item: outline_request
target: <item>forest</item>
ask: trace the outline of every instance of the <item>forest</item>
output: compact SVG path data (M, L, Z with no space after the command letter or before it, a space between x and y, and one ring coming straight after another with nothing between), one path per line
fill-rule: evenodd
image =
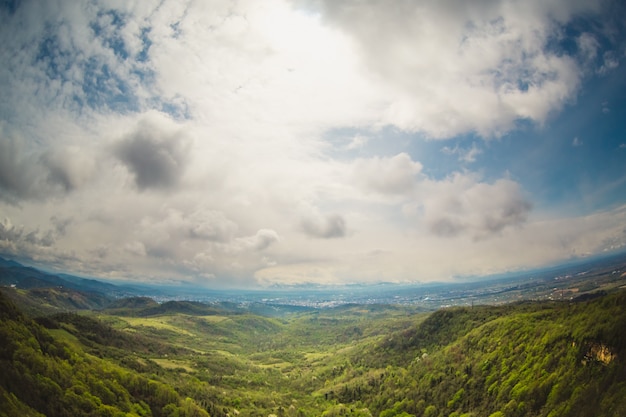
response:
M124 298L104 309L92 308L73 310L53 307L58 293L46 310L28 308L36 305L32 297L41 297L41 290L1 288L0 301L0 416L174 416L277 416L395 416L490 417L513 416L626 416L626 291L617 289L573 300L531 302L444 308L427 313L408 306L380 305L348 305L324 309L282 310L276 307L260 312L221 305L185 302L158 303L148 298Z

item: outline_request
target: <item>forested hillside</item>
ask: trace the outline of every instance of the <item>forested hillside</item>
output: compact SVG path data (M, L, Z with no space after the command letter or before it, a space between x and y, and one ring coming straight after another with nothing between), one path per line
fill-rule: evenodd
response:
M499 307L459 308L441 310L428 317L421 325L387 338L353 359L357 368L365 369L374 364L379 367L387 366L376 381L369 377L349 375L338 379L330 390L340 403L364 402L373 414L386 417L399 415L434 416L626 416L626 294L622 292L589 302L515 305Z
M429 315L393 306L345 306L339 309L294 312L278 318L216 309L194 304L160 306L150 300L119 301L111 310L77 313L58 313L38 317L26 316L12 300L0 293L0 416L271 416L553 416L626 416L626 292L622 291L583 301L531 303L442 309Z
M4 296L0 295L0 392L0 415L5 416L178 416L204 416L209 415L191 400L180 396L173 387L156 377L144 376L123 367L110 357L99 357L85 352L80 341L69 334L55 334L24 315ZM61 323L75 329L77 333L82 335L83 342L91 341L95 344L112 342L127 348L139 348L129 340L119 339L112 329L94 320L73 315L50 317L42 321L52 328L59 328Z

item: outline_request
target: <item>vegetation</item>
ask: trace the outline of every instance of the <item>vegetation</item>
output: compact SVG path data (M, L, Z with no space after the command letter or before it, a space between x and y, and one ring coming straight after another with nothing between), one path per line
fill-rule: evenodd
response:
M441 309L433 313L420 313L413 309L394 306L354 306L262 316L239 309L180 302L159 304L144 298L121 300L104 310L31 316L15 304L32 295L26 289L20 296L3 290L0 300L0 416L271 416L458 416L626 416L626 291L617 291L576 301L526 303Z

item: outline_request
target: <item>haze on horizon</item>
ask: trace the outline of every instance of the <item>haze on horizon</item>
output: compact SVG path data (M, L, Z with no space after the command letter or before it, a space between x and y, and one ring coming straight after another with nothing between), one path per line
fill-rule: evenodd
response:
M534 268L626 248L626 6L618 0L576 1L449 0L433 2L328 0L206 1L16 1L0 3L0 255L79 275L148 281L183 280L215 287L302 283L438 281Z

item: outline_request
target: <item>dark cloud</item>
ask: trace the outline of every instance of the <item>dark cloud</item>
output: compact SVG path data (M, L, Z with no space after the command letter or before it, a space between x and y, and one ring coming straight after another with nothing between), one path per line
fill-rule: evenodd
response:
M486 214L483 219L483 225L482 229L490 234L497 233L501 231L508 226L513 225L519 225L526 222L528 215L532 208L532 204L520 198L509 201L503 206L491 213Z
M172 247L162 243L158 244L153 244L147 245L146 250L146 254L154 258L161 260L170 260L175 259L176 255L176 251Z
M311 237L327 239L344 237L346 234L346 221L342 216L334 214L336 215L330 215L325 218L306 218L301 220L301 230L307 235Z
M500 180L493 184L477 183L471 185L467 188L450 190L425 205L427 223L430 230L433 234L443 237L452 237L464 234L468 234L475 239L483 239L501 232L507 227L525 224L533 205L525 199L518 184L509 180Z
M4 221L0 221L0 248L11 251L15 251L15 253L20 253L24 251L29 252L38 248L48 248L54 245L56 241L56 233L51 230L42 232L38 229L28 231L22 226L14 226L9 219L4 219Z
M153 189L166 189L176 187L185 171L188 162L189 146L189 140L179 129L173 130L163 130L163 126L153 122L142 122L132 134L117 144L115 151L116 156L120 159L134 176L136 185L140 190Z
M465 230L466 227L455 220L451 218L443 217L432 220L430 224L430 230L435 234L439 236L446 237L451 237L456 236Z
M66 218L61 218L54 216L50 218L51 223L55 226L56 231L59 236L64 236L66 233L68 226L72 224L74 219L65 217Z
M82 186L92 177L95 170L95 159L86 152L76 147L71 147L43 150L34 148L29 151L26 150L26 139L12 136L4 136L0 135L0 198L14 204L21 199L44 199L55 194L72 191Z
M10 202L14 202L22 198L28 198L37 194L36 189L38 177L38 165L35 159L25 151L21 142L15 138L10 136L0 136L0 198Z

